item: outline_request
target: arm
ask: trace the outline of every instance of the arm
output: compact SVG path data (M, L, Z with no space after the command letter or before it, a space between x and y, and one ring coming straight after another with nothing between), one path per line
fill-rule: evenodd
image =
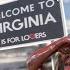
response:
M47 58L53 54L53 53L57 52L60 48L65 47L69 45L70 45L70 37L65 37L59 40L54 42L48 46L45 47L38 50L31 55L33 56L30 56L30 57L27 63L28 63L28 66L29 70L38 70L39 67L42 66L43 62L47 59L49 59Z

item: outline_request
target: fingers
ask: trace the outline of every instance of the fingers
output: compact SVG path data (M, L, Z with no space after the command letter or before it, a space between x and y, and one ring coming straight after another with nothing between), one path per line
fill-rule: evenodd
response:
M28 63L28 66L29 70L38 70L38 68L42 65L44 61L48 59L48 57L52 55L52 54L56 52L61 48L67 46L65 45L70 45L70 37L68 36L69 37L64 37L57 41L56 41L49 45L45 47L38 50L31 55L33 56L30 56L30 57L27 63Z

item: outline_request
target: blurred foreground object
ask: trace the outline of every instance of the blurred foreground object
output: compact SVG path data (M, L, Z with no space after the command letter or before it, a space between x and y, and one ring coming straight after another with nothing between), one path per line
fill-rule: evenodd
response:
M54 42L47 46L36 51L29 57L27 62L28 64L28 69L31 70L44 70L43 65L44 62L52 55L57 52L59 52L58 55L58 61L56 65L56 70L70 70L70 37L68 36L69 37L64 37L59 40ZM68 67L67 68L67 66L68 66Z

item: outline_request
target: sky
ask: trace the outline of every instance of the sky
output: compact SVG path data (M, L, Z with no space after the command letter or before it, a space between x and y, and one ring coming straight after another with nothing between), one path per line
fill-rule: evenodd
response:
M70 0L64 0L64 6L66 18L68 20L70 20Z
M64 0L64 8L66 21L67 28L69 35L70 33L70 0Z

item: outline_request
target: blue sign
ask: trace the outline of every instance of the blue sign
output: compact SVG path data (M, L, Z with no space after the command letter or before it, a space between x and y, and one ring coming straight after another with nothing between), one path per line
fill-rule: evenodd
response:
M0 45L1 47L12 46L17 45L37 42L44 41L51 39L59 38L64 36L63 22L62 20L61 11L60 4L59 0L20 0L16 1L2 5L0 5Z

